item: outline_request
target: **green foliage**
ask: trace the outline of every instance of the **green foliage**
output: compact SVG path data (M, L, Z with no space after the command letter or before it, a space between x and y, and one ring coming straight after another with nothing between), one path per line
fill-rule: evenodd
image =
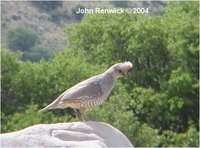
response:
M41 61L37 64L29 62L21 62L21 63L14 58L12 53L2 49L2 55L4 55L2 59L2 69L3 79L2 84L5 85L2 89L2 104L7 105L2 108L2 111L6 114L11 114L16 111L24 110L24 108L27 104L34 103L41 104L41 107L45 101L45 103L50 102L57 97L61 93L68 88L79 82L84 79L88 78L90 76L94 75L94 71L98 72L100 69L97 70L97 67L92 67L95 66L85 62L81 54L72 53L70 49L58 54L53 60L49 62ZM6 69L10 67L11 62L16 66L11 68L7 70ZM18 62L20 67L21 68L17 68ZM13 57L14 59L8 60ZM92 71L88 71L89 68ZM8 70L11 72L9 74ZM14 69L12 72L12 68Z
M173 65L175 66L180 65L192 73L195 74L195 77L198 77L199 69L199 60L198 62L199 54L199 22L198 24L199 16L199 6L197 1L192 1L194 2L184 2L180 5L177 3L172 3L167 7L165 15L164 14L165 19L163 19L163 23L165 24L165 28L168 33L168 47L170 50L170 56L174 61Z
M12 53L5 49L1 49L1 64L2 62L1 69L1 104L3 106L1 109L3 113L8 114L10 113L10 109L9 111L10 106L14 106L15 104L16 103L12 101L12 98L14 95L12 88L11 89L13 79L18 73L20 70L21 66L21 62L19 61L20 57L20 53L16 54ZM10 104L7 103L10 102Z
M12 49L14 51L20 50L25 51L34 46L38 40L38 34L33 31L29 29L28 29L18 26L19 27L10 28L7 33L7 43L10 49Z
M128 60L133 62L133 72L118 81L108 100L101 106L93 109L85 114L86 119L101 121L108 123L119 129L130 139L134 146L165 147L170 146L198 147L199 131L199 79L198 75L199 71L198 54L199 50L198 21L198 2L188 2L172 3L170 2L162 17L125 14L116 15L110 14L90 14L85 16L81 22L66 29L69 43L68 49L55 55L52 59L48 61L42 60L37 63L32 63L28 61L24 62L20 60L20 53L17 55L2 48L2 86L1 90L2 94L2 131L4 132L17 130L38 123L48 123L74 120L71 110L66 110L69 116L65 117L63 111L54 111L43 114L38 114L37 111L52 101L68 88L81 81L91 76L101 73L114 63ZM36 49L28 50L30 52L37 51Z
M17 51L21 50L23 53L21 57L22 60L24 61L29 60L33 62L37 62L41 60L41 59L48 60L53 55L53 51L43 46L38 44L39 40L37 33L36 33L33 31L32 30L21 27L17 26L19 27L10 28L7 33L7 42L10 49L11 47L12 51Z
M146 87L150 84L157 89L158 85L158 82L160 78L166 70L169 62L168 51L166 47L166 43L165 34L162 29L161 23L158 18L153 18L145 16L137 16L129 14L119 15L115 15L107 14L103 15L90 15L84 18L80 24L71 26L68 30L68 39L71 47L77 50L84 50L87 57L89 61L93 61L97 63L113 63L126 60L133 61L134 63L135 72L132 75L131 83L136 83ZM111 16L113 19L112 24L110 21ZM77 38L78 35L81 38ZM152 38L148 38L149 35Z
M190 127L186 133L182 134L177 134L170 131L164 131L161 138L161 144L163 147L167 147L174 146L174 145L178 147L197 147L199 144L199 134L194 127Z
M157 93L153 90L151 88L147 89L141 88L134 88L132 92L132 98L129 104L129 107L135 114L139 119L141 121L144 123L148 123L150 127L158 129L162 131L163 130L169 129L173 131L179 132L184 130L188 126L188 122L185 118L185 113L183 117L183 114L182 114L185 103L183 98L179 97L169 97L167 94L163 93Z
M109 98L109 102L105 102L102 106L98 108L92 109L92 111L86 113L86 118L95 120L99 121L100 120L104 122L108 123L119 129L124 133L125 133L128 138L131 139L134 146L157 146L159 143L159 137L157 134L157 132L146 124L143 124L138 121L138 119L133 111L129 109L130 100L132 100L131 96L127 93L125 88L122 83L118 82L115 87L114 90Z
M48 60L53 56L53 52L52 50L41 45L37 45L32 47L31 48L23 53L23 55L22 60L25 61L29 60L33 62L39 62L41 59Z

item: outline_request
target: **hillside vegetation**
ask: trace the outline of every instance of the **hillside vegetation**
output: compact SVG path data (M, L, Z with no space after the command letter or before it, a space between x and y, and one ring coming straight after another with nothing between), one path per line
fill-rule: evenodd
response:
M130 61L133 63L133 71L128 75L117 82L109 98L101 106L91 110L86 113L86 119L106 122L114 126L123 132L130 140L134 146L147 147L166 146L170 147L174 146L195 147L199 146L199 77L199 7L198 2L170 2L166 8L162 16L158 16L123 14L91 14L85 15L79 23L69 25L65 29L65 35L68 40L68 47L61 52L56 53L52 59L48 61L42 60L37 63L21 61L21 52L13 52L4 48L1 50L2 56L1 66L2 75L1 79L2 83L1 91L2 95L1 122L2 133L14 131L39 123L48 123L67 122L76 121L72 109L59 110L53 110L42 114L37 112L51 102L68 88L85 79L105 71L108 67L117 62Z
M1 3L2 9L2 17L1 21L2 29L2 38L1 43L2 47L6 48L13 51L22 51L23 53L21 60L25 61L29 60L33 62L37 62L41 59L50 60L55 52L63 50L67 44L67 40L65 36L64 30L66 25L70 25L72 23L76 23L81 21L84 15L85 14L76 14L77 9L87 7L85 8L108 7L110 8L115 7L148 7L150 10L152 15L157 14L161 14L163 8L166 4L166 2L112 2L85 2L53 1L5 1Z

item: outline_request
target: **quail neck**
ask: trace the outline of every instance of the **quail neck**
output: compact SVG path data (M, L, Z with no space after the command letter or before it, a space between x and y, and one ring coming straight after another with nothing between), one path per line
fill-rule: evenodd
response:
M102 90L103 93L104 91L103 95L103 99L107 99L107 98L109 95L114 86L115 82L115 81L112 76L113 75L106 74L104 73L100 75L99 78L99 84Z

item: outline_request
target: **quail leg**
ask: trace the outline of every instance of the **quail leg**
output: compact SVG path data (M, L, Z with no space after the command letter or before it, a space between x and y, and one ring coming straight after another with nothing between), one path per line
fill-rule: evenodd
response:
M75 114L78 120L80 121L84 121L83 116L83 112L82 112L78 109L74 109Z

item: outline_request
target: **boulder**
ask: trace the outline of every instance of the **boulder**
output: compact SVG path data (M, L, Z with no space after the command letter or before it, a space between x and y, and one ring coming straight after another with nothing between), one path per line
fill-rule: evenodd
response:
M126 136L117 129L108 124L101 122L88 121L86 122L76 122L68 123L46 124L40 124L29 127L19 131L9 133L1 134L1 146L4 147L96 147L94 148L101 147L134 147L131 143L126 137Z

